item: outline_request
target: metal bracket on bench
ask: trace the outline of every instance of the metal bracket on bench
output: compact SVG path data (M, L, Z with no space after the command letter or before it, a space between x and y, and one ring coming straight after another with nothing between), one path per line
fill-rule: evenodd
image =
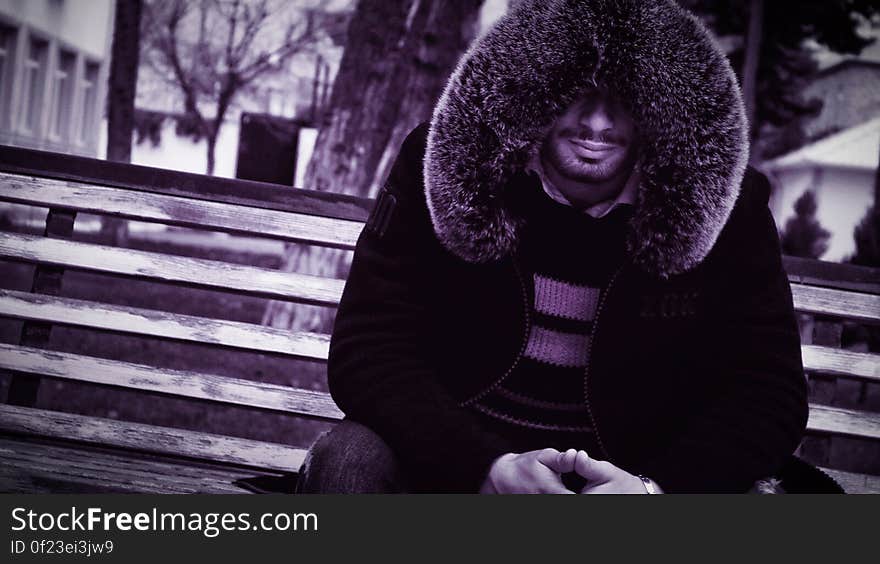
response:
M36 375L14 372L10 384L7 397L7 404L29 407L35 405L41 378ZM36 264L30 292L51 295L60 295L64 267ZM76 213L71 211L50 208L47 216L44 236L58 238L70 238L73 232ZM19 344L26 347L44 348L48 345L51 331L51 323L37 321L24 321Z

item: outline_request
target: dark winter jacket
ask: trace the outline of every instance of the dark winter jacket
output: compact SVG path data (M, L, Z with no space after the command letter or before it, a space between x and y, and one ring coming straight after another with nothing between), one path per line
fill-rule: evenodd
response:
M420 488L435 491L477 491L494 458L510 450L502 439L482 429L467 406L517 365L528 333L532 277L517 258L517 239L529 214L519 203L524 190L541 190L536 178L523 173L524 160L556 116L589 84L606 83L626 101L640 129L642 179L627 239L628 259L614 275L597 314L584 381L584 397L603 452L595 454L630 472L651 476L668 492L746 491L754 481L778 470L797 446L806 424L807 404L798 333L789 285L782 267L776 228L768 208L769 184L761 174L747 167L747 131L738 85L724 55L697 20L667 0L524 1L470 48L459 64L428 123L408 135L358 243L332 335L328 368L330 392L346 415L369 426L387 440Z

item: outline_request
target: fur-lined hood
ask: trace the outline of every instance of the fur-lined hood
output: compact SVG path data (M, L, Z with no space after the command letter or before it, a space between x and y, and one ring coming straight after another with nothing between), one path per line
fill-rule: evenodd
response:
M585 87L603 82L627 102L639 128L642 141L639 165L642 176L627 245L637 266L662 278L691 269L707 256L734 207L748 158L748 128L738 83L725 55L701 23L672 0L523 0L471 46L457 65L433 113L424 164L426 198L435 233L446 249L470 263L499 259L515 249L521 218L515 216L504 189L543 137L545 131Z

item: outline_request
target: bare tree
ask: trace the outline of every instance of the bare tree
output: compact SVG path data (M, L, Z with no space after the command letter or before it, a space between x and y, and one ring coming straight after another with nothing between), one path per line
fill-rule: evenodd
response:
M279 30L277 18L280 4L264 0L146 0L144 13L143 54L145 61L160 77L180 91L183 99L185 119L196 136L205 138L207 143L207 174L213 174L215 163L215 146L223 120L238 95L262 76L282 70L291 57L312 48L317 35L310 11L304 11L305 17Z
M376 194L405 135L421 121L427 120L456 62L475 34L482 0L360 0L349 25L345 49L333 87L329 110L323 118L313 154L305 174L306 188L372 197ZM337 250L290 245L287 249L283 268L288 271L334 277L345 277L351 255ZM329 331L331 316L326 308L271 302L264 315L263 324L296 330Z

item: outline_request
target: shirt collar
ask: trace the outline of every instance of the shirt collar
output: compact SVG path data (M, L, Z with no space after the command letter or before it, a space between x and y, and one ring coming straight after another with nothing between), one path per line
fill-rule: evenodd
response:
M637 197L638 186L640 181L640 172L636 166L617 197L599 202L583 210L584 213L596 218L602 218L615 208L622 204L635 205ZM528 171L536 173L540 180L544 191L550 198L559 203L568 206L573 206L553 184L544 172L538 152L534 152L525 168Z

